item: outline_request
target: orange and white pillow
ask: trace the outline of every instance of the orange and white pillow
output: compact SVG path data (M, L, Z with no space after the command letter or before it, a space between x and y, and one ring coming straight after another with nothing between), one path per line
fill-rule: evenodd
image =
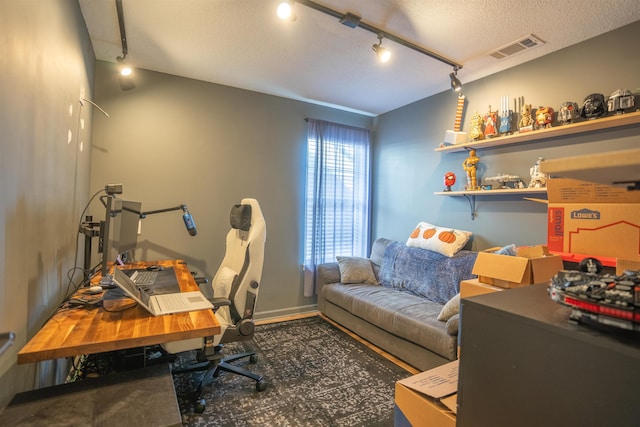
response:
M454 256L458 251L462 249L472 236L472 232L437 226L424 222L420 222L413 231L405 244L411 247L416 247L433 251L449 257Z

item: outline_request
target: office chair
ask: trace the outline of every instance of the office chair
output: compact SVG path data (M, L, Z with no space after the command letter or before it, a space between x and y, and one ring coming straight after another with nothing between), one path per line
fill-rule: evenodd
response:
M266 236L266 224L259 203L254 199L244 198L239 205L232 206L230 218L231 228L226 237L226 251L220 266L212 281L214 312L221 326L221 334L204 340L199 338L166 343L162 345L165 351L172 354L199 349L198 356L201 363L173 372L178 373L192 372L207 369L195 393L195 404L196 412L204 411L206 403L202 397L204 389L223 371L245 376L256 381L256 390L261 391L266 390L266 383L262 376L230 363L248 357L253 364L258 360L254 351L224 357L221 352L224 343L250 339L253 335L255 327L253 317L262 274Z

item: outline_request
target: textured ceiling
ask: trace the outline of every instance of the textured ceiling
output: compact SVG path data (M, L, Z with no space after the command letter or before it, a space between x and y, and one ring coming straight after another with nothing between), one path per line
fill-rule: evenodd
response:
M296 3L296 22L280 21L275 14L280 0L123 0L128 50L127 61L136 67L359 112L375 116L448 89L452 67L385 39L383 45L393 51L391 62L384 64L378 62L370 46L377 42L375 35L360 28L353 29L341 24L338 19ZM538 0L534 2L519 0L316 0L321 4L343 13L351 12L362 17L363 21L462 64L458 76L463 83L478 79L631 23L640 20L640 0ZM115 0L79 0L97 59L113 62L122 53ZM546 44L500 60L487 56L490 52L530 34L540 39Z

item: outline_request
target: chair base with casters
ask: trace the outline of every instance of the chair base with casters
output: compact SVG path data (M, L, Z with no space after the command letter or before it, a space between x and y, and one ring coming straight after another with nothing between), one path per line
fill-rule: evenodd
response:
M194 372L206 370L206 372L200 381L194 395L195 412L201 413L205 410L206 404L206 400L202 398L205 388L214 382L217 377L223 372L228 372L246 377L255 381L255 385L256 391L260 392L266 390L267 384L263 376L255 373L243 368L232 364L232 362L248 358L251 364L255 364L257 360L256 352L251 351L237 354L230 355L225 357L221 352L223 345L219 344L214 347L213 354L204 356L207 360L190 366L186 368L173 371L173 374L178 374ZM197 353L202 356L202 351Z

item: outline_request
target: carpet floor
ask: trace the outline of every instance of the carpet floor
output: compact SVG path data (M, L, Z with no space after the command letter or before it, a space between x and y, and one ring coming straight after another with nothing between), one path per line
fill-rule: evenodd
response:
M264 376L268 385L266 391L256 392L255 381L224 372L205 390L206 408L203 413L194 413L193 388L203 373L175 374L174 380L184 426L230 426L237 427L268 426L393 426L394 382L411 374L319 317L311 317L296 320L257 326L253 340L225 345L224 354L231 354L246 351L257 351L258 361L254 365L246 361L236 363ZM193 362L194 352L181 355L175 364L183 366Z

